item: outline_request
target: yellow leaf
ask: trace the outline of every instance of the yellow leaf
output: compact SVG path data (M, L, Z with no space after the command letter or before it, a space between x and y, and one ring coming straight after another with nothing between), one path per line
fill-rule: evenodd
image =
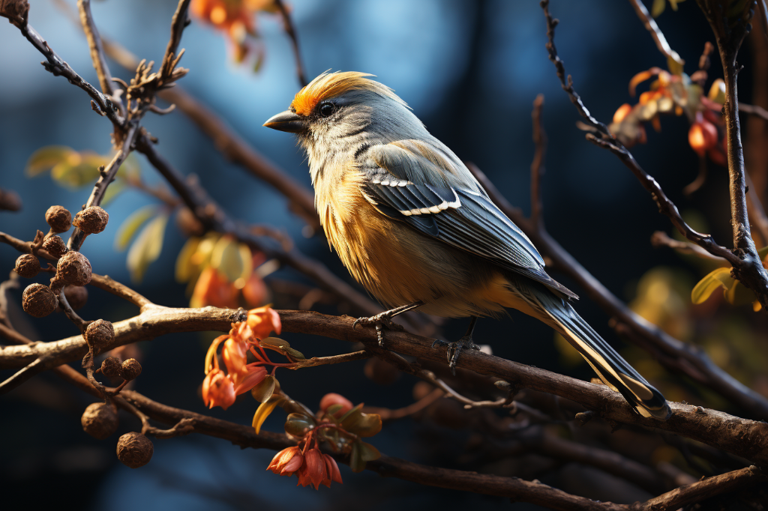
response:
M721 286L727 290L732 287L734 281L730 275L730 269L726 268L717 268L706 276L700 281L696 285L693 289L691 295L692 302L695 304L700 304L707 300L714 291Z
M35 151L28 161L25 170L26 175L30 177L34 177L50 169L59 163L66 160L74 155L79 157L78 153L69 147L65 146L47 146Z
M125 182L113 182L107 189L101 203L101 206L104 207L117 197L126 187Z
M653 18L657 18L659 16L664 12L666 5L666 0L654 0L651 10L651 14Z
M211 254L211 266L217 269L224 274L229 282L234 282L243 275L244 265L240 255L239 243L229 236L222 236L215 245Z
M126 249L138 231L158 210L157 206L153 205L148 205L132 213L122 224L119 229L115 239L115 250L122 251ZM114 186L114 182L110 187Z
M159 257L162 249L164 233L168 219L168 214L161 214L153 219L147 224L139 235L129 251L127 258L127 266L131 274L132 280L136 282L141 281L148 266Z
M259 434L261 427L266 419L272 412L282 398L273 396L267 402L261 403L256 412L253 419L252 424L255 430L256 434Z
M195 266L192 262L192 256L197 250L198 246L200 243L200 238L192 237L185 244L182 248L177 258L175 268L175 280L180 283L187 282L191 280L195 270Z

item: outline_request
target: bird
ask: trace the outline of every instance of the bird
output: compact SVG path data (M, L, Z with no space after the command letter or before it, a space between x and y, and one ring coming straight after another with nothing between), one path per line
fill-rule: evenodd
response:
M329 244L355 279L389 310L369 318L360 318L355 324L375 325L380 345L384 339L382 327L393 328L392 317L417 308L425 313L450 318L470 317L470 327L460 340L449 344L448 357L452 370L462 350L478 348L471 337L478 317L498 316L513 308L540 320L564 336L585 359L604 383L621 394L639 415L665 421L672 414L664 397L620 356L571 306L578 296L547 274L544 260L525 233L498 208L462 161L444 144L431 135L410 108L393 90L366 73L325 71L296 93L288 109L266 120L264 127L295 134L307 156L317 212Z

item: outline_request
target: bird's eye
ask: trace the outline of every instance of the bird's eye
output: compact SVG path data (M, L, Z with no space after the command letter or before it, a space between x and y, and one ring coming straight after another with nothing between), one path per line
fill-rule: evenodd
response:
M320 106L320 110L319 111L321 116L325 118L326 118L333 114L336 109L335 105L329 102L328 103L324 103Z

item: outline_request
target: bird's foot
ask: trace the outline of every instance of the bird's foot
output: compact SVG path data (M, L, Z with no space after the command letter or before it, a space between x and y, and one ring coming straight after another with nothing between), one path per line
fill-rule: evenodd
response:
M474 343L471 335L466 335L455 342L450 342L438 339L433 342L432 347L439 346L446 346L447 348L446 355L449 367L454 375L457 362L462 351L467 349L476 350L481 350L480 346Z
M383 330L385 327L390 330L401 331L405 329L400 325L393 322L392 318L395 314L391 313L394 311L386 311L370 317L362 317L357 319L353 324L353 329L357 327L358 325L369 326L373 325L376 330L378 343L381 348L384 344L384 335Z

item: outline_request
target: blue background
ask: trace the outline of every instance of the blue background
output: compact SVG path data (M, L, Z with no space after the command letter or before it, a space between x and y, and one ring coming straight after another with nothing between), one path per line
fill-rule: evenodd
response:
M405 99L429 129L463 159L477 164L515 206L530 210L531 105L538 92L545 94L544 124L550 142L542 185L545 221L549 232L615 294L629 300L638 277L653 266L679 264L667 251L651 249L649 239L654 230L672 230L647 193L615 156L590 144L574 126L579 117L562 90L545 52L545 20L536 1L404 0L292 0L291 6L309 78L329 69L371 72ZM369 473L355 475L342 466L345 485L318 492L292 489L295 481L263 472L274 453L239 449L215 439L197 436L155 441L155 457L149 466L135 472L119 464L113 455L115 438L96 442L81 431L78 419L89 399L45 374L1 400L0 486L5 495L23 497L28 505L51 503L85 509L263 509L384 508L420 509L435 505L509 507L504 500L426 488ZM93 114L83 91L42 70L40 56L10 24L0 23L0 187L18 191L25 205L21 213L0 212L0 230L27 240L46 227L43 216L49 204L60 204L75 212L87 198L90 189L65 190L46 176L29 180L22 171L35 149L53 144L108 153L110 122ZM257 20L267 58L259 74L229 62L221 34L195 21L185 32L181 46L187 49L181 65L191 69L180 85L214 110L259 151L308 188L310 184L305 160L291 136L261 127L265 119L287 107L298 88L292 49L277 17L263 15ZM628 2L588 0L557 1L550 8L561 21L555 41L580 94L595 116L607 123L621 103L637 101L628 96L627 82L638 71L666 64ZM349 278L321 237L302 237L303 222L288 211L284 197L226 160L183 114L147 115L144 125L161 141L157 150L185 174L197 173L202 184L232 217L285 229L302 251L325 262L339 277ZM699 206L711 210L710 227L722 244L730 238L726 171L712 166L707 184L692 200L682 196L681 188L696 177L698 160L687 144L687 122L681 118L664 118L660 135L648 128L649 143L633 152L683 211ZM201 380L205 345L197 335L173 335L142 345L144 371L135 389L162 403L203 412L196 390ZM100 31L142 58L161 60L175 1L117 1L94 3L93 12ZM343 367L324 367L283 375L283 386L290 395L314 407L325 392L336 391L373 406L401 407L410 403L413 380L403 377L392 387L378 387L363 378L362 362ZM510 319L480 321L476 340L493 345L495 354L554 370L560 369L550 329L515 312ZM88 81L97 83L84 36L51 1L35 1L29 19L57 53ZM83 250L98 272L128 283L124 254L112 248L118 227L135 209L154 200L136 192L126 192L109 206L110 222L104 234L88 237ZM672 46L688 63L685 70L693 73L705 41L712 39L704 18L692 0L658 19ZM170 224L160 259L151 266L139 290L159 304L185 306L184 285L173 282L173 264L185 238ZM422 445L430 427L405 421L389 425L373 441L384 453L427 463L448 465L446 451ZM18 314L13 321L34 338L51 340L76 334L73 326L57 316L34 321ZM83 316L118 320L133 314L134 309L93 291ZM296 346L308 355L333 354L349 348L344 342L296 337ZM584 299L578 309L607 338L620 345L601 311ZM216 408L212 415L248 424L256 404L245 399L225 413ZM465 433L441 431L448 452L460 452ZM10 247L0 246L0 268L10 269L17 255ZM445 335L454 339L464 331L466 319L446 323ZM143 174L150 184L161 180L140 156ZM749 100L749 67L740 76L743 96ZM123 417L120 433L139 427L133 417ZM112 73L127 80L132 75L113 63ZM279 410L265 428L280 431ZM280 270L278 277L302 280L292 270ZM580 377L591 377L586 369L570 369ZM566 277L555 277L581 293Z

